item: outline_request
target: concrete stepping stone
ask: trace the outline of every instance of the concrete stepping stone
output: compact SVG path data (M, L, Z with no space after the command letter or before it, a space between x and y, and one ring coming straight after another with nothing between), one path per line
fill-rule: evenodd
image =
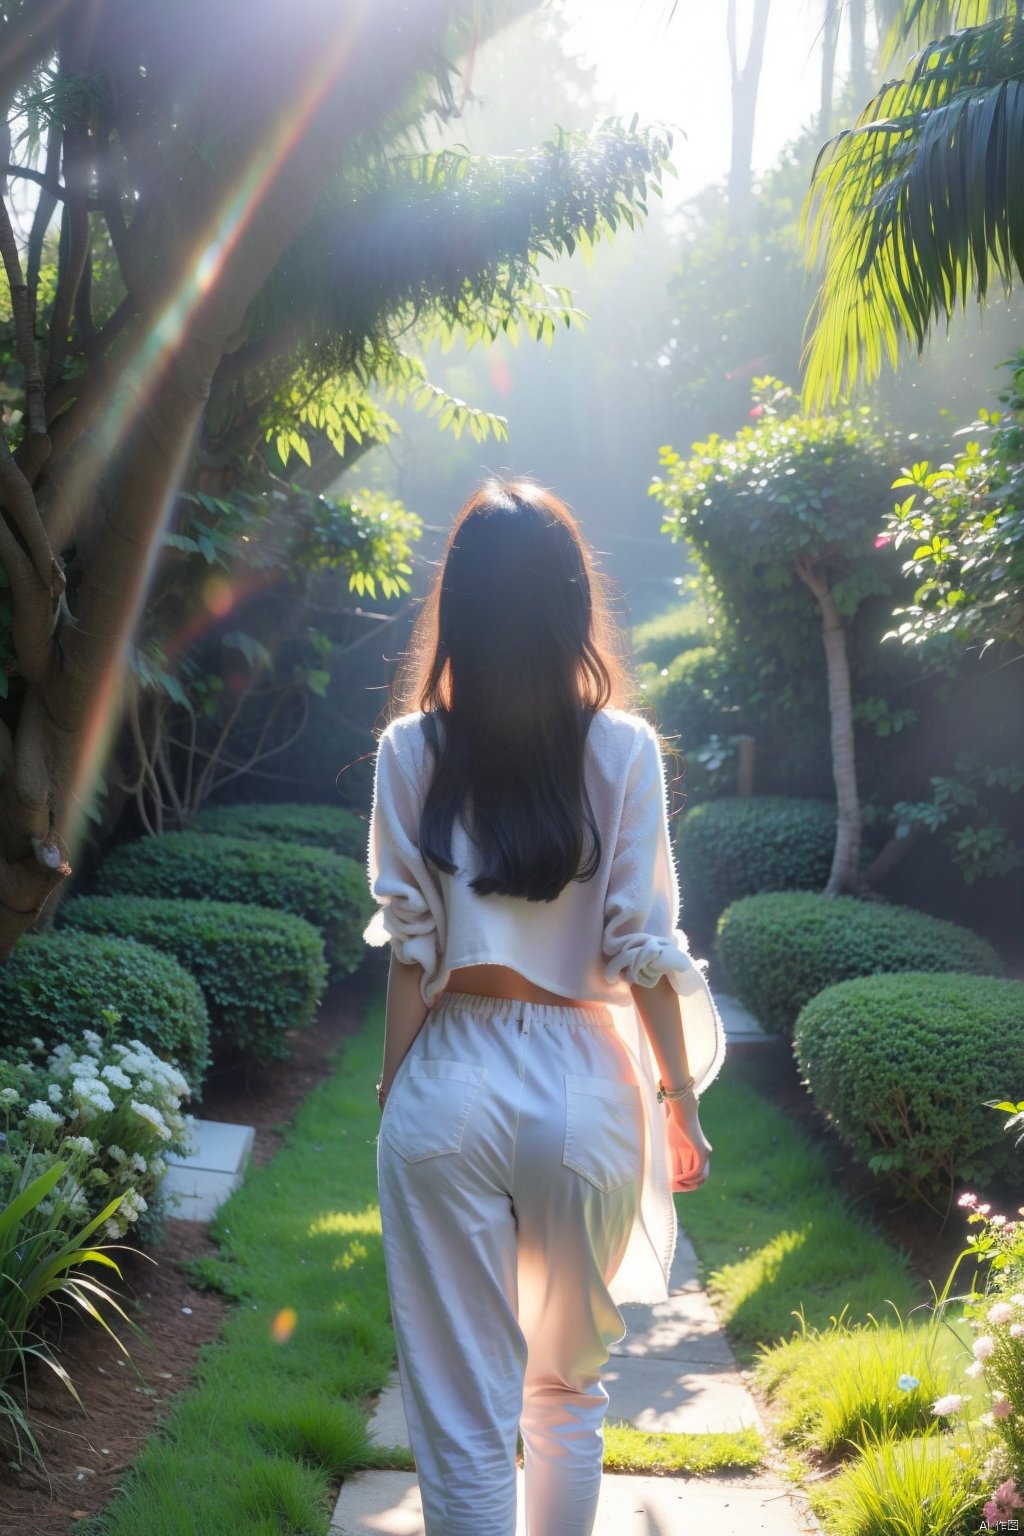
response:
M722 1536L813 1536L820 1528L797 1513L785 1487L772 1477L728 1478L675 1478L604 1474L594 1536L681 1536L682 1532ZM425 1536L418 1484L414 1474L399 1472L371 1472L346 1480L330 1528L331 1536ZM518 1506L517 1536L526 1536L523 1470L517 1474Z
M186 1157L168 1156L168 1167L159 1187L160 1193L168 1198L168 1212L181 1219L208 1221L218 1208L241 1183L252 1152L255 1134L254 1127L197 1119L192 1122L194 1150Z
M767 1033L745 1006L736 998L728 994L712 989L712 994L722 1020L727 1045L732 1042L741 1043L761 1041L766 1042L775 1038Z

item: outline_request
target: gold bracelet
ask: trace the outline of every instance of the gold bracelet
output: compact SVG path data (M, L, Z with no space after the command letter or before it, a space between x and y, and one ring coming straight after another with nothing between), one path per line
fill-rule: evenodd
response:
M696 1078L691 1076L683 1087L674 1089L667 1089L659 1078L657 1097L659 1103L668 1100L679 1100L692 1093Z

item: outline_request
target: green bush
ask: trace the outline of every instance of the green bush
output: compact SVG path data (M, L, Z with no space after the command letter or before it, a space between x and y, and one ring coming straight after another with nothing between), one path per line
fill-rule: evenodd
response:
M980 936L958 925L909 908L865 901L849 896L830 898L816 893L791 891L749 896L732 903L718 918L716 949L736 994L768 1031L789 1031L802 1007L821 990L837 982L882 972L919 971L960 971L992 975L1001 975L1004 966L994 948Z
M234 804L208 806L200 811L193 824L193 830L250 840L270 840L324 848L364 863L367 851L368 823L353 811L339 806L316 804Z
M706 645L713 628L708 624L706 611L703 604L690 600L677 603L665 611L634 627L632 634L633 655L636 664L649 663L660 669L669 666L680 654Z
M354 971L364 957L363 930L373 911L364 868L351 859L327 850L280 842L256 841L191 831L140 839L111 848L97 872L99 894L203 899L243 903L293 913L315 925L323 935L327 962L332 975L342 976Z
M64 1042L77 1047L83 1030L94 1028L101 1009L111 1008L122 1016L123 1024L114 1030L114 1038L137 1039L180 1069L193 1093L198 1093L209 1064L209 1017L198 981L171 956L133 940L64 931L24 935L0 971L0 1050L18 1045L30 1036L38 1036L48 1048Z
M294 914L238 903L121 896L89 896L70 901L61 908L60 924L81 931L130 937L173 955L199 981L209 1010L213 1048L239 1051L261 1064L283 1059L289 1054L284 1031L311 1025L327 979L323 940L318 929Z
M720 734L732 730L732 716L725 713L718 685L717 655L713 647L707 645L681 652L663 670L646 663L637 667L637 677L643 688L644 702L655 710L663 733L680 737L676 745L684 754L702 745L714 734Z
M749 895L778 890L820 890L828 880L836 837L836 809L834 803L777 796L723 797L691 807L680 819L677 846L684 923L699 930L713 928L720 913L732 902Z
M802 1008L794 1029L794 1051L815 1101L857 1158L920 1198L937 1195L947 1202L956 1179L985 1180L994 1173L1019 1171L1019 1155L1003 1128L1005 1118L984 1107L984 1100L1017 1094L1024 1077L1024 982L974 974L907 972L897 975L872 975L826 987Z

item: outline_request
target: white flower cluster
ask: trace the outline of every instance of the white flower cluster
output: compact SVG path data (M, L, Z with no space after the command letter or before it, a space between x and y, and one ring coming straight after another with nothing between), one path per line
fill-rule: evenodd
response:
M143 1191L152 1192L167 1169L167 1160L156 1151L159 1143L187 1150L191 1143L192 1117L183 1114L181 1101L191 1095L185 1077L139 1039L107 1045L96 1031L85 1030L77 1047L63 1042L49 1053L45 1067L27 1065L28 1091L12 1088L0 1089L0 1106L31 1144L55 1157L74 1160L53 1193L53 1206L78 1217L90 1207L83 1187L104 1187L104 1199L121 1194L121 1203L103 1228L108 1235L121 1237L148 1207ZM33 1099L24 1109L22 1099Z

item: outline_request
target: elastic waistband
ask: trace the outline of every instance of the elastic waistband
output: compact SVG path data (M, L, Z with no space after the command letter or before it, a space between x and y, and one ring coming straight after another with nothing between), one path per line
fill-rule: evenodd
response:
M585 1026L601 1028L614 1028L614 1021L610 1008L601 1004L586 1006L568 1004L562 1005L530 1002L467 992L443 990L434 999L430 1012L434 1013L443 1009L446 1013L461 1011L471 1012L474 1016L492 1019L525 1019L546 1025Z

